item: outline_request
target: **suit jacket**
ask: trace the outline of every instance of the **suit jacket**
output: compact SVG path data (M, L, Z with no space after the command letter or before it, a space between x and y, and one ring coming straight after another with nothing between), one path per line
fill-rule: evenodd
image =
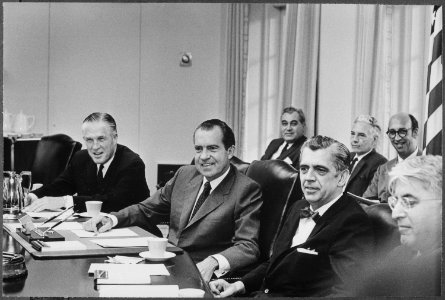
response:
M355 167L349 178L348 182L346 186L346 190L358 196L362 196L372 179L378 167L383 164L387 162L387 159L373 149L373 150L360 160Z
M259 256L258 237L261 200L261 192L258 184L231 166L228 174L218 186L211 193L189 223L189 218L200 187L203 181L203 177L197 170L195 166L183 166L176 173L172 179L167 182L165 186L156 192L151 198L113 214L117 217L119 227L144 224L148 223L157 224L163 221L169 220L169 242L187 251L195 261L199 262L210 255L221 253L228 261L232 270L244 267L256 261Z
M397 164L399 158L395 158L379 166L376 171L369 185L363 194L364 198L374 199L378 199L382 202L387 202L390 195L388 188L388 183L389 179L388 174L391 169ZM417 156L422 155L421 151L418 151Z
M97 183L97 166L91 158L86 150L78 151L73 157L67 169L50 184L48 184L32 192L38 197L49 196L56 196L73 195L77 193L77 196L73 196L74 204L74 210L78 212L85 211L85 201L94 200L103 201L102 208L102 212L107 212L116 211L128 206L139 202L150 196L150 192L147 185L145 177L145 165L139 156L128 148L118 144L113 161L111 163L106 173L102 184Z
M292 240L299 225L299 210L309 205L306 200L297 201L289 209L284 223L275 242L271 258L246 275L241 279L245 286L247 293L262 288L257 294L272 296L281 296L316 297L332 295L348 295L352 290L349 285L354 277L362 271L362 264L372 252L374 240L370 221L367 215L354 199L350 198L345 194L320 217L306 242L291 248ZM300 252L299 248L311 249L319 253L315 255Z
M299 166L300 149L303 143L308 139L304 136L294 142L292 146L283 153L276 159L283 160L287 157L292 161L292 166L298 170ZM284 142L284 138L279 138L271 141L266 150L264 155L261 158L261 160L269 160L272 156Z
M369 267L367 274L360 283L356 285L358 290L357 296L391 296L416 297L437 296L441 296L441 270L442 248L436 249L427 254L419 255L406 246L402 245L393 250L385 259L376 262Z

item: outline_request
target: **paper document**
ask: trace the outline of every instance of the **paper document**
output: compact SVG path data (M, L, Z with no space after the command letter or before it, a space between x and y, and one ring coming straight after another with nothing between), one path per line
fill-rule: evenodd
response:
M179 289L178 285L101 285L97 287L100 297L131 297L146 298L150 297L161 298L178 298L179 294Z
M86 237L84 238L93 237L122 237L137 236L139 235L130 229L126 228L121 228L119 229L113 229L109 231L101 233L96 234L95 232L91 232L83 230L72 230L73 233L80 237Z
M86 248L88 247L79 241L57 241L53 242L43 242L49 247L42 247L41 250L42 252L63 251L84 250L88 249Z
M96 284L100 285L103 284L150 284L151 282L150 275L145 271L141 269L126 268L118 271L98 271L100 277L96 279Z
M90 240L90 241L99 245L103 247L109 247L118 248L122 247L126 248L131 247L148 247L148 238L146 237L140 237L138 238L114 239L98 239Z
M141 274L154 275L160 275L169 276L170 274L164 264L121 264L99 263L92 263L88 271L89 274L93 274L95 270L104 270L110 272L126 272L126 270L130 270L135 273Z

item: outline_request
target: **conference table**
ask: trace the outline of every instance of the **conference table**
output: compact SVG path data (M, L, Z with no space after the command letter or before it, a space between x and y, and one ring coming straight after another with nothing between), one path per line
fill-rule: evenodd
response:
M103 263L107 258L107 254L102 255L93 251L91 255L79 255L75 257L64 256L59 258L52 258L38 257L33 251L29 251L28 245L9 229L4 225L16 222L12 220L3 220L2 245L2 250L7 252L20 253L24 256L28 273L26 277L19 279L3 281L2 291L2 295L12 297L101 297L100 288L96 285L93 277L87 273L92 263ZM162 262L170 274L169 276L159 275L155 276L151 275L151 285L172 286L177 286L181 289L188 288L193 288L200 289L205 291L205 297L213 297L207 285L203 280L195 264L190 257L185 251L180 251L176 256L166 261ZM159 265L159 262L150 262L146 260L140 263L149 264L155 263ZM139 257L137 253L127 254L127 256ZM137 296L140 297L150 297L150 295ZM129 252L135 252L134 249Z

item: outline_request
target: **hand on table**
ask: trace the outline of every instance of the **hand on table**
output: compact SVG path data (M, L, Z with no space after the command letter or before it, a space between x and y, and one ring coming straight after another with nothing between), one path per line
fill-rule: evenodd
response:
M197 267L201 274L205 282L209 282L214 272L218 267L218 261L214 258L210 256L198 263L197 262Z
M216 297L227 297L232 296L240 292L244 289L244 287L243 283L239 281L231 284L226 281L222 279L217 279L219 280L212 281L208 284L212 292L215 296Z
M23 209L24 212L39 212L43 210L55 210L61 208L65 206L65 199L62 195L62 197L43 197L39 199L35 194L29 193L27 196L27 200L31 202L31 204Z
M96 233L100 233L108 231L112 229L112 223L111 219L107 216L99 216L101 215L94 217L87 221L83 223L82 224L84 230L87 231L93 231Z

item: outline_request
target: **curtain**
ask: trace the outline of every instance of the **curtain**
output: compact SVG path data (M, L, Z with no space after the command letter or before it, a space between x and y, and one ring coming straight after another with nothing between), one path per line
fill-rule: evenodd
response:
M382 129L382 135L377 149L383 155L389 158L395 157L396 153L385 134L391 115L402 111L411 113L423 125L423 101L425 93L428 45L429 16L430 6L403 6L381 5L358 5L357 22L357 48L355 60L354 88L353 93L355 101L352 105L352 119L361 114L369 114L377 118ZM418 144L420 148L422 135L419 129Z
M311 136L315 130L316 98L316 86L320 25L320 4L290 4L284 5L262 4L251 4L249 19L249 54L247 88L247 93L246 138L245 159L251 161L260 158L271 140L280 136L280 122L281 112L284 107L292 105L305 111L308 130L307 134Z
M288 4L286 8L284 35L283 55L280 64L279 93L278 97L281 108L292 106L302 109L306 117L306 135L310 137L316 133L316 111L317 97L316 90L317 86L320 30L320 20L321 4ZM279 114L278 114L276 123L279 123Z
M242 158L242 151L244 143L244 124L246 104L246 88L247 62L249 27L248 20L249 8L248 4L236 3L229 3L228 6L227 52L227 72L226 76L227 86L226 117L228 125L233 129L237 143L235 155Z

